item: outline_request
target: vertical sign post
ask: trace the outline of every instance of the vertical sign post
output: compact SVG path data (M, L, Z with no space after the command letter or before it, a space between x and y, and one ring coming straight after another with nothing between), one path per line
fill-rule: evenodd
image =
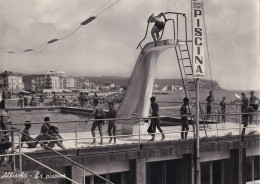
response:
M201 0L192 0L192 17L193 27L192 31L193 41L193 70L194 78L205 78L205 69L204 50L204 31L203 12L203 7L202 9L203 4L202 4Z
M192 46L193 75L196 81L196 169L195 178L196 184L200 184L201 183L200 168L200 163L199 142L199 108L200 110L199 103L199 94L200 78L205 78L205 70L204 49L204 40L203 9L203 4L201 0L191 0L191 5L192 27L192 38L193 44Z

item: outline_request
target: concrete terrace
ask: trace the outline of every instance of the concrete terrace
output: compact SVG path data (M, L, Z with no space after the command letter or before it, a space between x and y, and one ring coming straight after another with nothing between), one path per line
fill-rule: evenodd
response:
M83 132L73 133L60 133L64 139L63 143L66 148L77 148L100 147L104 147L114 145L113 142L109 144L108 142L110 138L108 137L107 128L107 123L103 127L103 145L99 144L100 140L98 131L96 131L96 144L94 145L91 144L93 140L92 135L90 129ZM200 138L206 138L206 134L207 132L207 137L212 138L220 137L224 136L225 137L230 137L235 135L239 135L240 129L242 126L239 129L239 125L234 123L222 123L218 124L213 124L205 125L206 129L206 133L205 134L204 126L200 125ZM166 137L165 141L172 141L181 139L180 133L181 129L181 126L163 126L162 129L165 133ZM119 131L116 145L123 145L128 144L139 143L139 135L122 135ZM145 143L150 142L151 136L147 134L145 130L149 127L147 123L146 127L141 132L145 133L140 136L140 143ZM258 134L260 133L259 129L257 125L252 124L248 126L246 130L246 134ZM27 145L24 144L24 148L22 148L22 152L33 152L39 150L44 150L39 144L36 148L27 148ZM161 135L157 129L157 134L155 138L155 142L161 142ZM192 125L189 125L190 129L188 135L188 139L193 139ZM18 136L15 136L15 142L18 143ZM54 149L60 149L59 147L55 146ZM38 135L31 135L32 137L36 137ZM70 140L78 138L76 140ZM75 145L77 141L77 146ZM91 123L93 122L88 122ZM120 124L119 127L120 129Z

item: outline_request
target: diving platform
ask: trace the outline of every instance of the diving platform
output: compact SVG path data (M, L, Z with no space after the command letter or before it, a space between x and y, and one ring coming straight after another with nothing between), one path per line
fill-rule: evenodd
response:
M122 102L117 112L117 118L127 117L131 117L133 113L136 113L136 118L147 117L149 113L150 99L152 95L154 81L155 77L157 62L158 57L164 50L179 46L180 43L175 39L169 39L165 40L157 41L157 45L153 42L146 44L142 49L135 65L131 76ZM122 123L122 131L126 134L138 134L139 130L139 121L129 121L126 123Z

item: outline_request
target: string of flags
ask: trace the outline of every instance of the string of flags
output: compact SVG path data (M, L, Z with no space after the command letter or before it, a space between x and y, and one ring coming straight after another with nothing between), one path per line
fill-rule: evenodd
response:
M41 47L38 50L37 48L33 49L34 48L29 48L22 50L14 50L1 47L0 50L1 51L3 51L8 54L25 53L31 53L29 52L39 53L43 51L47 48L49 44L52 44L56 42L67 38L74 33L80 28L83 26L85 26L93 21L100 15L109 9L113 6L121 0L109 0L94 11L91 16L79 24L76 25L76 29L74 25L72 28L74 28L73 30L69 30L66 35L60 38L58 37L52 39L48 41L43 43ZM93 14L96 14L95 17Z

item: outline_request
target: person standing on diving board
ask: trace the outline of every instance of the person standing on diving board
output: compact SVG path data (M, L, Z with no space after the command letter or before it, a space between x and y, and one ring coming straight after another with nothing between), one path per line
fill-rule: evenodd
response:
M157 42L160 40L160 36L159 34L163 29L164 31L165 24L167 20L163 12L162 11L159 15L155 16L154 17L154 13L148 18L147 22L150 23L154 23L154 25L151 30L151 34L153 39L155 43L155 47L157 46ZM163 16L164 20L162 18Z

